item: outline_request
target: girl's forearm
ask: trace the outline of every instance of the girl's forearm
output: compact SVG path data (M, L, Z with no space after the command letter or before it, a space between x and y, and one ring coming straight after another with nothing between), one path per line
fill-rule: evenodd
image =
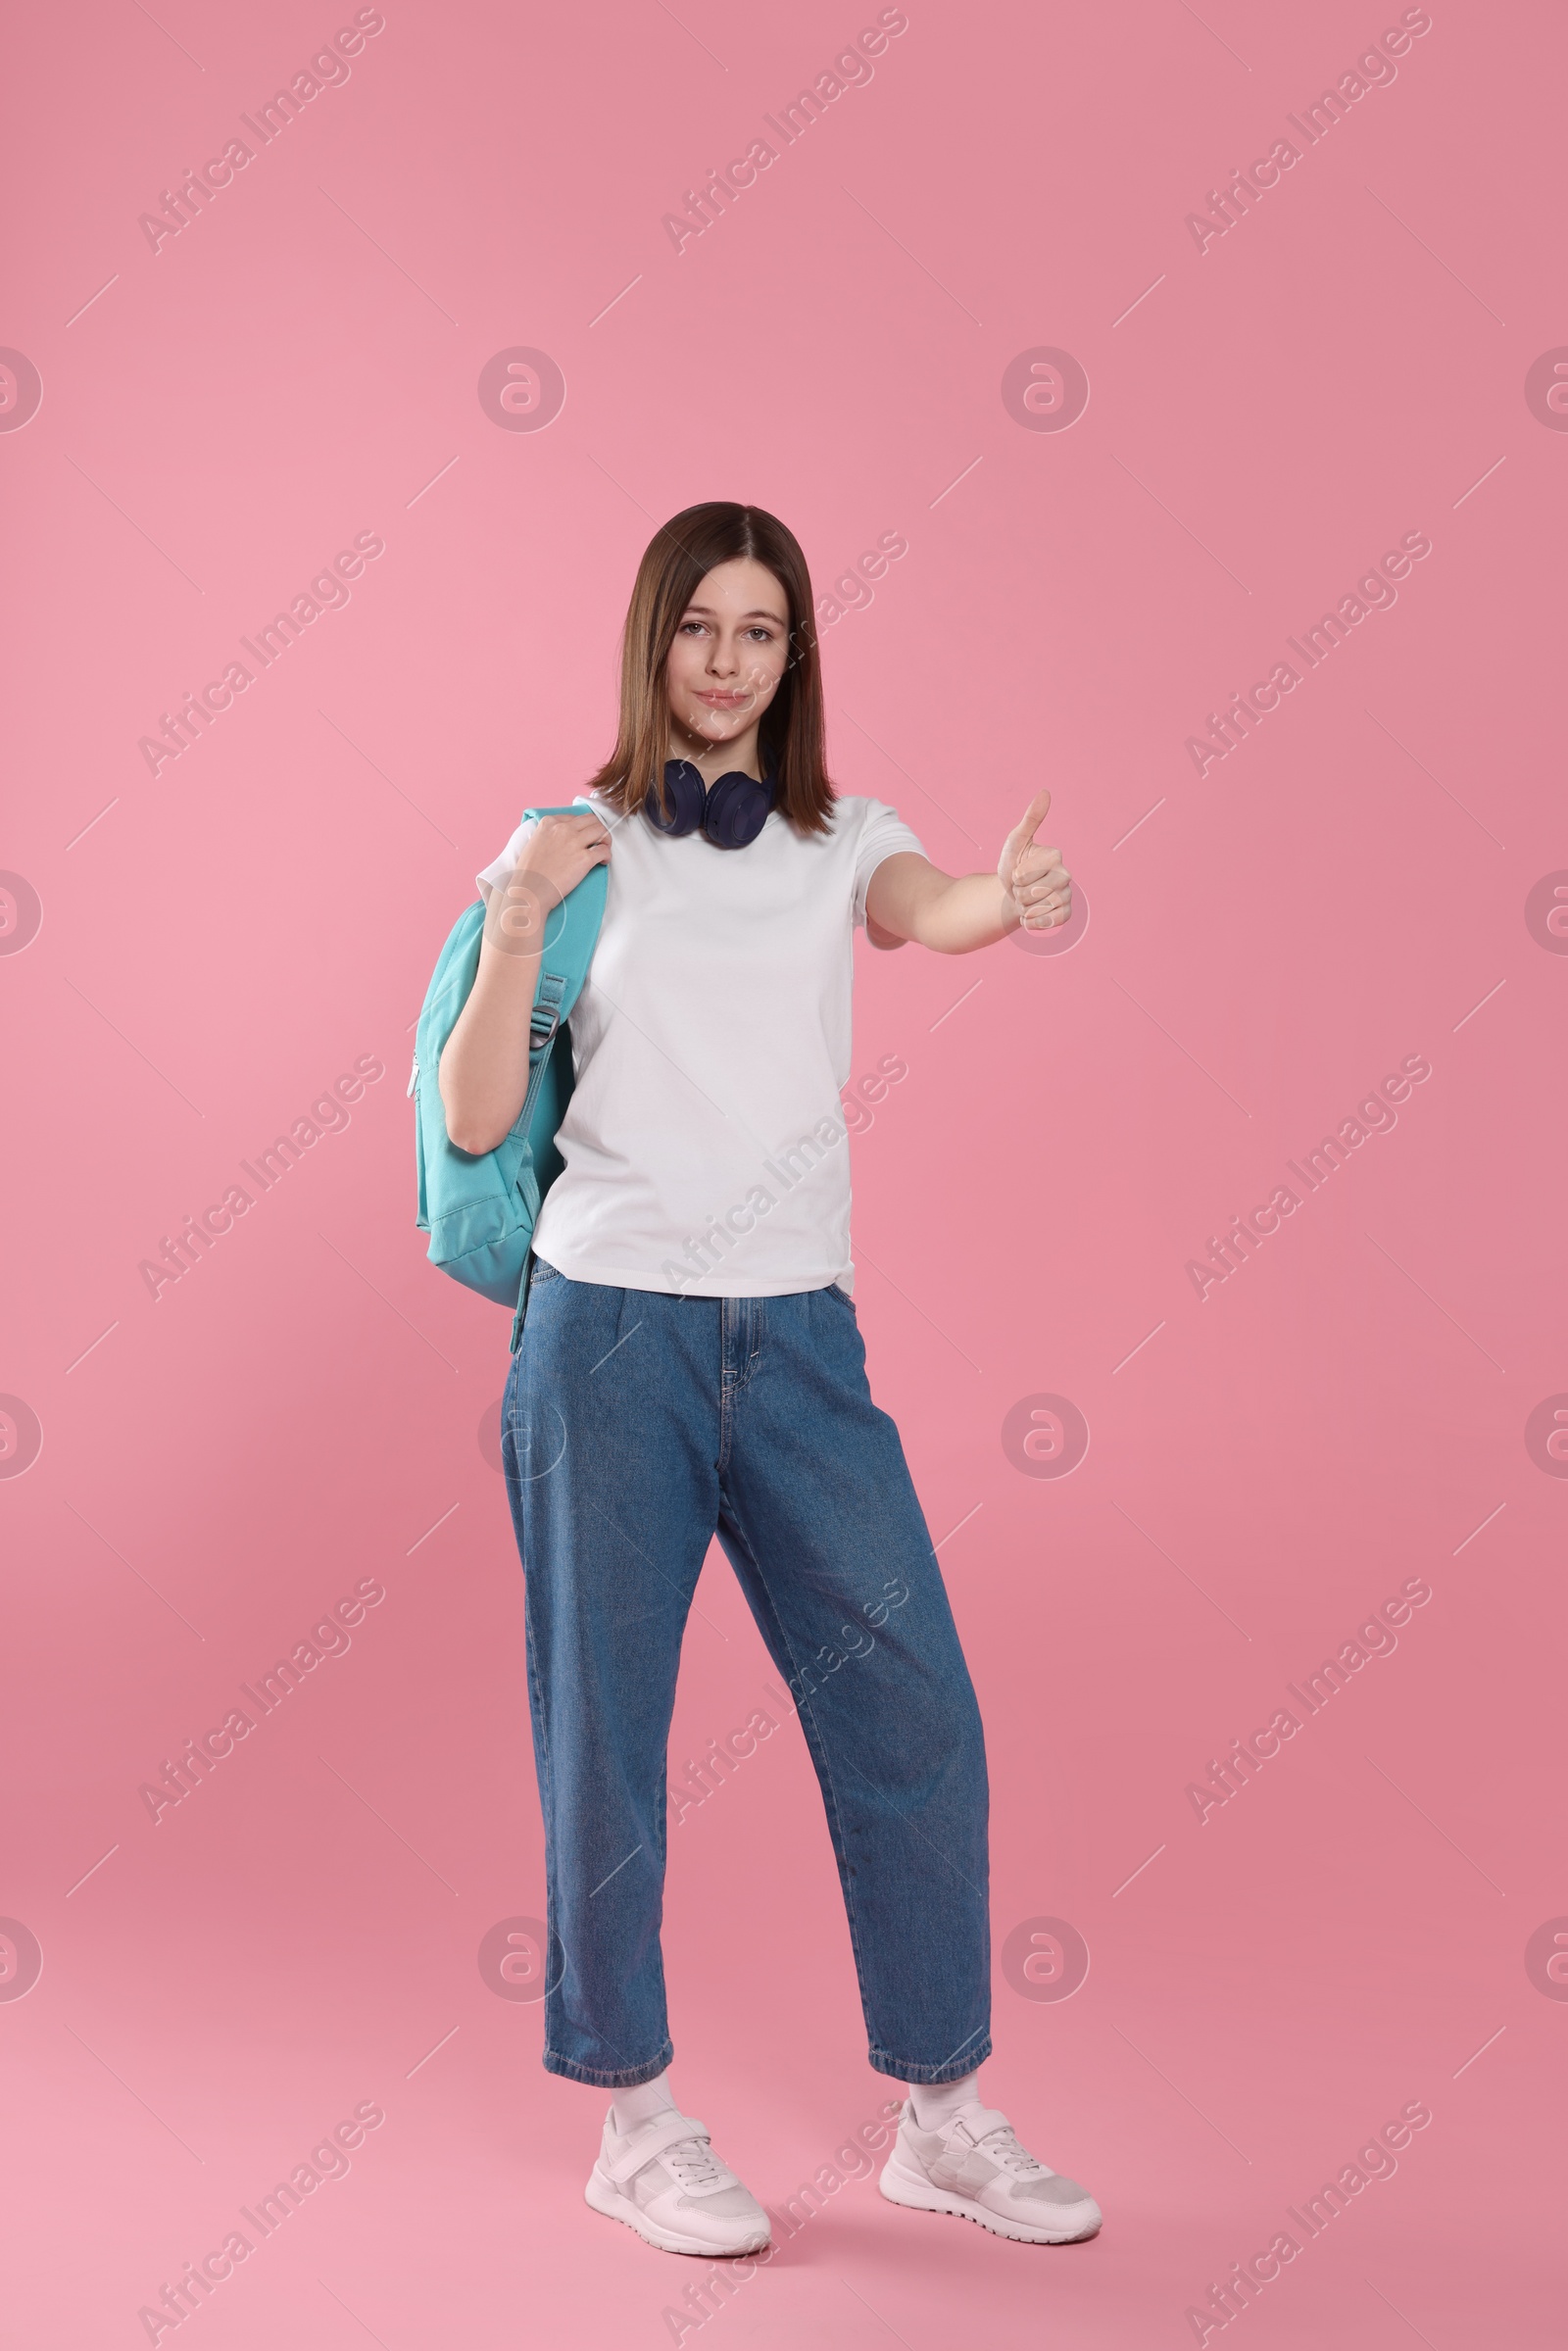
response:
M996 873L951 877L934 873L930 877L938 886L919 891L907 912L913 926L906 933L912 941L938 953L962 954L995 944L1019 926L1019 909Z
M476 1153L493 1150L511 1130L521 1108L528 1078L529 1029L540 957L501 952L487 939L482 946L474 985L440 1058L439 1084L450 1139L459 1149Z
M939 953L961 954L999 942L1027 922L1045 929L1070 919L1070 879L1058 850L1038 844L1034 837L1051 807L1051 794L1042 788L1004 844L995 873L949 876L920 854L900 851L888 856L872 870L865 898L865 924L873 945L885 947L913 941Z

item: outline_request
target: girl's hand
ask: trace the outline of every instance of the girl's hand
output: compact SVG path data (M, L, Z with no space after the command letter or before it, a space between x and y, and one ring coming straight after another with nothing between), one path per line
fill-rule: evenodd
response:
M1019 824L1007 838L999 858L998 873L1022 928L1041 930L1066 923L1071 914L1071 883L1058 849L1037 846L1033 837L1051 808L1051 792L1043 790L1035 796Z
M548 917L596 865L610 861L611 836L598 815L586 810L566 815L542 816L523 848L518 862L506 882L491 895L484 937L505 954L525 957L539 954Z

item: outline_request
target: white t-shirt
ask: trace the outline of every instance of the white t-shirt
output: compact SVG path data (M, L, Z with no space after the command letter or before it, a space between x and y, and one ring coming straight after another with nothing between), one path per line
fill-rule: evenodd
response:
M839 1096L850 1075L854 925L862 923L870 874L886 857L922 846L891 807L859 797L835 801L830 834L802 837L775 811L754 842L739 851L718 851L699 833L675 839L582 795L612 832L606 908L587 982L569 1022L576 1085L557 1139L564 1168L543 1201L535 1251L570 1279L624 1288L711 1297L770 1297L837 1283L851 1291L849 1148ZM485 896L511 874L533 825L526 819L478 879Z

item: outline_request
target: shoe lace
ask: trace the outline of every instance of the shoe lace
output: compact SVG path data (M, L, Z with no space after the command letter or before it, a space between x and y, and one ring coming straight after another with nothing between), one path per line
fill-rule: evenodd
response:
M709 2139L694 2137L665 2150L662 2159L675 2174L683 2190L705 2187L726 2177L726 2167L713 2155Z
M1044 2173L1046 2169L1021 2143L1010 2126L1003 2123L984 2134L977 2143L987 2153L1009 2170L1019 2173Z

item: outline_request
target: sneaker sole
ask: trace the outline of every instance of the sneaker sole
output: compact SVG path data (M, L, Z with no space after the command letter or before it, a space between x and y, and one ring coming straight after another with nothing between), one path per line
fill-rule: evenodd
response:
M880 2192L887 2200L906 2207L967 2219L992 2232L1013 2241L1037 2244L1059 2244L1081 2241L1097 2234L1102 2220L1046 2229L1014 2222L971 2200L936 2188L928 2181L902 2171L895 2172L890 2163L879 2178Z
M584 2189L585 2200L594 2211L629 2227L647 2242L664 2252L717 2260L746 2257L766 2249L771 2241L769 2229L739 2245L716 2245L674 2232L652 2221L609 2182L603 2180L595 2168Z

